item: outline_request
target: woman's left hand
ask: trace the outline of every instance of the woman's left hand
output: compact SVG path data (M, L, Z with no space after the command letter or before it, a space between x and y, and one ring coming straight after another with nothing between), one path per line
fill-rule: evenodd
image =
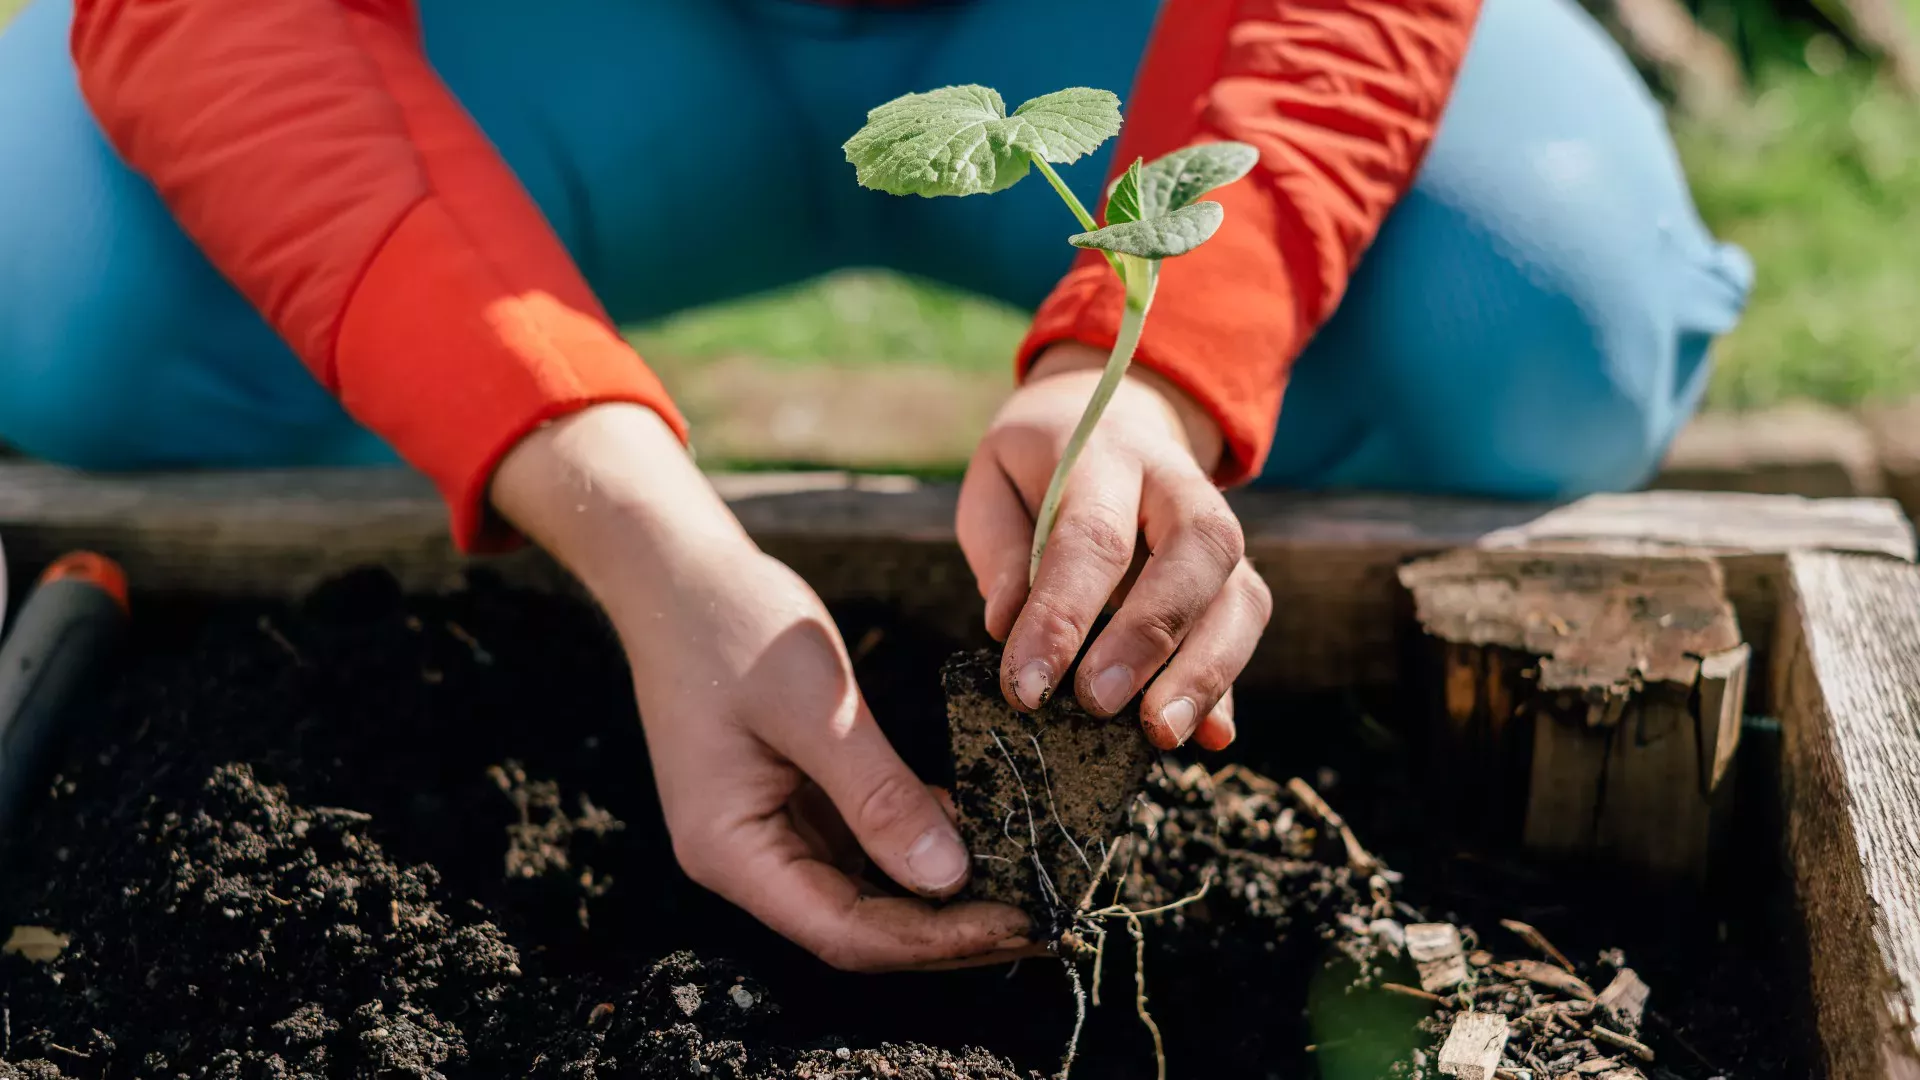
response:
M1009 704L1031 711L1050 696L1082 647L1097 617L1113 602L1119 608L1080 662L1074 692L1084 708L1111 717L1144 689L1140 712L1147 736L1158 748L1173 749L1195 736L1202 747L1217 751L1235 738L1231 685L1250 658L1271 613L1270 591L1245 560L1241 526L1210 477L1222 451L1219 430L1200 408L1164 379L1136 368L1121 384L1072 472L1036 578L1028 584L1033 522L1055 467L1100 376L1105 355L1081 344L1061 344L1047 351L997 415L973 457L960 492L957 523L958 538L985 598L987 630L1004 644L1001 685Z

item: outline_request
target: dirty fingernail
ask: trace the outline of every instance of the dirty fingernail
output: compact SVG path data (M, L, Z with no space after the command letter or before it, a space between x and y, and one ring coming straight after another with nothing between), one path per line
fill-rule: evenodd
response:
M932 892L942 891L958 883L968 868L969 857L957 833L948 827L934 826L921 835L908 850L904 859L915 888Z
M1089 687L1094 705L1099 711L1110 714L1119 712L1131 696L1133 685L1133 674L1127 665L1115 665L1105 669L1094 676Z
M1182 697L1175 699L1164 706L1161 711L1162 720L1177 743L1183 743L1192 733L1197 724L1197 715L1195 703L1189 698Z
M1038 709L1044 702L1053 685L1053 672L1050 664L1043 660L1032 660L1022 667L1017 675L1015 688L1017 696L1024 707L1030 710Z

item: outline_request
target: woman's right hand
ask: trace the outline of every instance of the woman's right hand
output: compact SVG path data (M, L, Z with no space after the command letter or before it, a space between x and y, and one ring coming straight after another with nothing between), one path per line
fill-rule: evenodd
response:
M898 757L866 708L838 632L818 598L795 574L755 548L659 417L642 407L603 404L541 429L511 451L494 478L493 500L504 516L566 564L601 602L627 649L662 805L677 857L690 876L837 968L881 970L1001 961L1032 953L1025 916L1014 908L980 902L933 906L921 900L879 895L857 878L861 852L896 882L925 898L948 898L967 881L971 860L939 799Z

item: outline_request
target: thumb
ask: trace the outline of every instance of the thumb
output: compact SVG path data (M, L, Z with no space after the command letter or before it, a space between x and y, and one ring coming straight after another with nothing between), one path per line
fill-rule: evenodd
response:
M862 700L858 702L852 722L841 738L782 751L825 792L868 857L895 882L922 895L936 898L952 895L968 880L972 860L953 822L934 793L905 764L886 739Z

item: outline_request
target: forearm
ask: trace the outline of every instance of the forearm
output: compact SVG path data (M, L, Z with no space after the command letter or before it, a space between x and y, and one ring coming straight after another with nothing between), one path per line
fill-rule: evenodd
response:
M438 485L452 509L456 541L469 548L505 540L483 534L487 485L502 455L541 423L602 402L643 403L678 424L664 389L622 339L528 193L426 61L410 0L169 0L76 0L71 43L83 90L106 136L125 160L152 183L188 236L288 342L347 410Z
M630 626L664 608L664 591L693 571L729 558L756 555L757 549L680 443L674 431L654 412L638 405L598 405L537 429L508 452L495 474L490 490L492 506L509 522L566 566L594 595L618 627Z

